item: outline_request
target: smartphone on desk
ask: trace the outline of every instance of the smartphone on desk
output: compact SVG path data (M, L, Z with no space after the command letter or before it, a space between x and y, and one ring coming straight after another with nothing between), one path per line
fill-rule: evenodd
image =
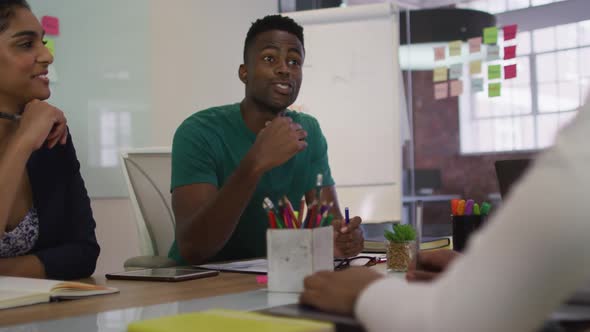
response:
M105 275L107 279L130 280L159 281L174 282L217 276L220 272L213 270L196 269L186 268L159 268L136 270L114 273L109 273Z

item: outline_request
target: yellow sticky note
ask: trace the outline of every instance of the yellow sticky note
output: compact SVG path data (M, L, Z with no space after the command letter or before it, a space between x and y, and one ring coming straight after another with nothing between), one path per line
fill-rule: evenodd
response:
M469 69L470 67L470 73L471 75L480 74L481 72L481 60L474 60L476 61L471 61L470 64Z
M185 313L171 316L167 316L132 322L127 327L127 332L158 332L181 331L239 331L244 332L275 331L298 332L308 331L312 332L329 331L334 331L334 327L332 323L265 315L260 313L252 312L241 312L232 310L216 309L201 312Z
M489 83L488 88L488 96L491 97L497 97L501 96L501 83Z
M46 37L44 40L46 44L45 46L47 47L52 55L53 56L55 56L55 43L54 39L48 38Z
M501 65L488 65L488 79L500 79L501 77Z
M447 79L447 71L448 73L447 67L438 67L434 69L433 74L433 82L437 82L446 81Z
M484 28L483 33L483 40L484 44L495 44L497 43L498 35L498 28L494 26L495 27L492 27Z
M461 50L462 44L461 40L457 40L449 42L449 55L452 56L460 56L461 54Z

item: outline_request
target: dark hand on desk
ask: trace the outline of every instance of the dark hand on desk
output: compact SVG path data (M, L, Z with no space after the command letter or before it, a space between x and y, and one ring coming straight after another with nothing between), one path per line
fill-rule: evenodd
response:
M258 134L255 142L248 154L257 163L257 169L265 172L286 162L296 154L307 147L307 143L305 139L307 132L303 130L300 124L296 123L289 117L281 117L279 116L269 123Z
M356 302L361 293L368 285L384 276L378 272L365 267L352 267L345 270L336 272L322 271L305 278L304 283L304 290L300 297L300 302L317 308L327 312L349 315L353 314Z
M363 250L364 244L364 238L360 225L362 221L358 216L351 219L348 225L342 220L334 220L332 224L334 231L334 257L339 258L345 258L358 255Z
M441 249L442 250L422 251L418 253L419 257L420 266L416 268L416 259L411 263L406 274L406 279L411 282L426 282L431 281L439 277L448 267L454 260L461 256L461 254L453 250Z

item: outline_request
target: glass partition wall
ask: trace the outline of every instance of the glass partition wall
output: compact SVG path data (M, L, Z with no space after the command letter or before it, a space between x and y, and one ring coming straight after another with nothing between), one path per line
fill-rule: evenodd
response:
M443 3L445 8L420 8L415 1L403 1L399 9L400 35L400 61L404 90L400 98L407 112L407 140L403 140L403 211L401 223L413 223L413 213L416 200L424 201L423 236L443 236L451 234L450 213L450 198L460 198L491 202L496 210L501 202L494 165L494 161L509 159L534 159L538 152L551 146L558 130L574 118L578 108L585 101L590 85L590 62L584 60L590 58L590 12L585 1L526 0L515 1L478 0L472 1L428 1L429 4ZM285 12L290 11L371 3L385 1L306 1L282 0L280 8ZM470 52L468 40L483 35L483 28L498 26L497 42L498 58L493 57L493 47L482 44L479 51ZM504 41L503 27L518 24L515 38ZM449 54L451 41L461 40L461 56L453 57ZM440 82L434 82L434 69L444 67L448 76ZM488 66L500 65L500 79L490 79ZM435 48L445 47L445 60L435 61ZM505 46L516 46L514 57L504 60ZM490 83L500 83L499 97L487 89ZM506 76L504 66L516 65L515 77ZM445 95L434 89L437 83L447 83ZM470 63L480 61L480 69L472 68ZM459 88L453 81L462 81ZM461 68L457 74L457 63Z

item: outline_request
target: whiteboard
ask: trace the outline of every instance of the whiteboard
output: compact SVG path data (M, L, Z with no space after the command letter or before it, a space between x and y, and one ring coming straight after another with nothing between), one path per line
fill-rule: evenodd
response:
M400 221L401 207L401 145L399 85L401 78L398 59L399 34L396 9L390 3L343 8L326 9L286 14L304 26L306 56L303 68L303 81L300 93L294 107L317 118L328 142L328 152L332 174L336 182L341 206L350 206L352 214L358 214L367 222Z
M249 0L247 7L233 0L170 0L164 1L122 0L29 0L36 17L48 15L60 18L60 35L53 37L55 44L55 61L50 70L58 78L51 80L52 97L48 101L63 110L66 114L90 197L128 197L120 159L120 150L171 145L174 132L181 122L196 111L217 105L237 102L243 98L243 84L238 80L237 69L241 62L244 38L251 23L258 18L277 11L277 0Z
M65 112L81 166L81 171L91 197L107 197L128 196L120 162L120 148L150 145L152 126L150 98L151 88L150 83L151 75L149 59L150 49L150 9L144 0L103 0L99 1L41 0L29 0L31 7L37 17L48 15L59 17L60 23L60 36L47 36L55 40L55 59L50 71L55 75L50 84L52 95L48 101Z

